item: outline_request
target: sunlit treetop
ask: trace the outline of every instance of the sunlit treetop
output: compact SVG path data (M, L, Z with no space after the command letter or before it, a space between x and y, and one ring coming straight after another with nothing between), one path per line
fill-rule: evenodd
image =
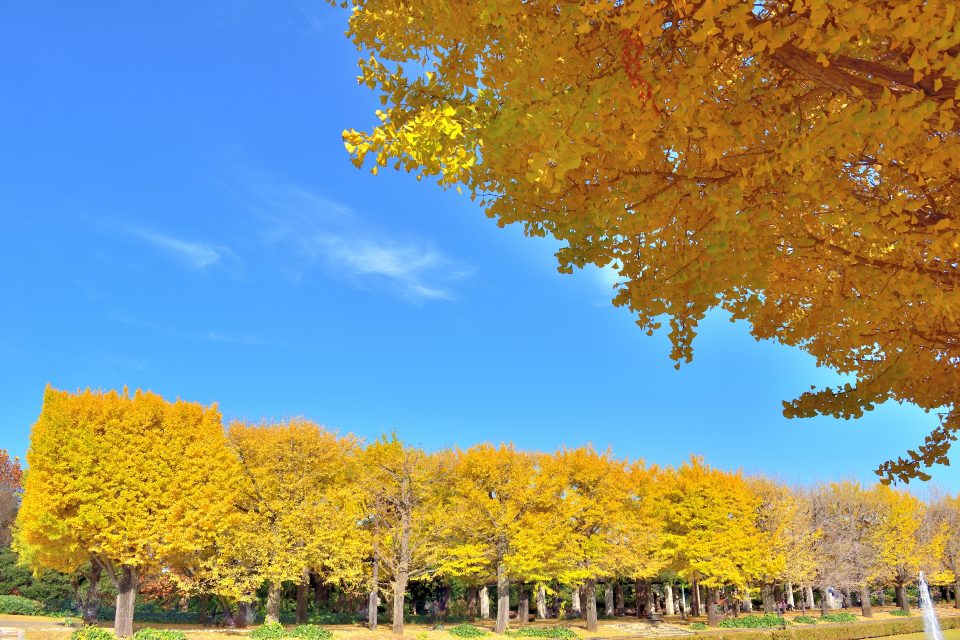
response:
M667 324L676 362L689 361L698 324L710 309L719 307L750 323L753 336L802 347L822 365L852 376L852 384L807 393L783 405L786 416L856 417L889 399L940 412L940 422L920 448L877 469L883 481L927 477L922 467L944 462L960 418L953 405L960 387L958 326L960 151L958 142L960 25L954 0L797 0L789 2L723 0L642 2L600 0L559 2L352 0L349 34L363 52L360 81L380 94L383 107L372 130L343 132L356 165L395 166L470 192L500 225L521 222L529 235L552 235L565 243L558 255L561 272L589 264L614 267L621 277L613 302L634 312L639 325L650 333Z

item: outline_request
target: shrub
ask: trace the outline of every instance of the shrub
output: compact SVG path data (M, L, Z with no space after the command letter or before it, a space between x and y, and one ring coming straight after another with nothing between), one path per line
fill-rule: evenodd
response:
M428 636L427 632L423 631L421 631L416 634L416 640L428 640Z
M783 626L786 622L786 620L774 614L766 614L761 616L755 615L726 619L720 622L718 626L724 628L775 628Z
M824 622L855 622L858 617L853 614L845 612L840 612L838 613L822 615L821 618Z
M799 615L801 616L796 616L793 620L794 623L803 624L815 624L819 621L817 619L811 616L807 615Z
M43 603L20 596L14 595L0 595L0 614L27 615L42 615L44 611Z
M256 640L275 640L289 636L286 629L278 622L268 622L252 630L249 635Z
M897 609L889 612L891 616L907 617L912 616L911 612L906 610L901 609Z
M111 631L102 628L93 626L89 626L76 630L70 635L70 640L116 640L116 639Z
M694 622L689 625L690 629L695 630L705 630L707 629L707 625L705 623L701 622Z
M162 629L145 628L136 632L133 637L133 640L186 640L186 634L181 631Z
M320 626L309 624L304 625L299 625L289 632L289 636L306 640L331 640L333 636L332 632Z
M864 640L870 638L922 632L923 624L921 617L913 616L909 618L864 621L854 624L830 625L794 625L785 629L766 629L744 630L733 632L724 630L702 629L695 635L689 637L684 640L734 640L730 633L735 633L735 640ZM945 616L939 620L944 630L960 628L960 616ZM696 628L690 624L691 629Z
M515 637L523 637L546 638L559 639L563 640L580 638L572 629L565 627L552 627L548 628L528 627L522 627L514 631L507 632L507 635Z
M450 634L458 637L467 638L481 637L482 636L488 635L489 631L469 624L461 624L448 630Z

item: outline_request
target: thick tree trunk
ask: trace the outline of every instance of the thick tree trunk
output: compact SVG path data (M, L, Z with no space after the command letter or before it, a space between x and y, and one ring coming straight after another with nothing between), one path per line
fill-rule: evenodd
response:
M483 619L490 619L490 612L489 589L485 584L479 591L480 617Z
M408 579L406 567L403 567L392 583L393 591L392 626L392 631L395 636L403 636L404 620L404 609L405 595Z
M796 607L794 595L793 585L790 581L785 584L786 601L787 607L791 610L795 609Z
M529 620L529 586L521 583L518 589L519 593L518 612L518 623L522 626L526 625Z
M716 604L717 600L717 587L707 587L707 610L708 626L715 627L719 621Z
M610 617L615 617L615 602L613 584L612 580L607 580L604 585L604 594L605 616Z
M906 591L906 588L904 584L897 584L895 588L896 598L897 604L899 608L905 611L909 611L909 603Z
M536 603L537 615L537 619L543 620L547 618L546 591L544 584L538 584L537 587Z
M312 579L314 587L314 600L315 610L320 611L325 611L329 610L329 603L330 589L329 585L323 582L319 574L313 572Z
M588 631L596 631L598 627L597 620L596 580L592 578L585 581L582 590L582 595L585 600L584 604L586 617L586 626Z
M582 615L581 587L574 587L571 593L571 612L577 617L581 617Z
M508 628L510 609L510 594L509 596L510 582L504 562L500 561L497 566L497 616L495 626L495 633L504 633Z
M466 610L466 614L468 618L476 618L478 611L478 588L474 586L475 587L467 587L465 592Z
M624 587L621 581L618 580L614 582L614 598L615 602L614 611L615 615L620 616L624 615L625 611L625 602Z
M821 616L824 616L828 614L828 588L821 588Z
M863 583L860 588L860 598L863 617L869 618L872 617L872 607L870 589L868 583Z
M701 615L700 596L699 584L697 579L693 577L691 588L691 616L697 617Z
M133 636L133 623L135 599L138 586L138 579L137 570L129 566L123 566L117 580L117 594L114 632L117 637L122 638Z
M372 569L370 591L368 597L368 625L370 630L376 630L378 625L379 586L379 561L375 550L372 562Z
M296 624L305 624L307 621L308 613L309 577L309 569L303 569L301 573L301 577L297 586L296 597Z
M227 599L221 596L215 596L216 604L219 606L224 617L224 622L226 627L231 628L237 627L237 617L233 612Z
M200 625L206 625L209 621L209 594L205 593L201 593L199 596L198 609L198 621Z
M98 616L99 604L99 585L102 575L102 565L96 561L92 561L88 580L87 591L81 602L81 615L85 625L96 625L99 620Z
M749 590L745 590L744 595L742 602L743 606L743 610L747 612L752 612L753 610L752 596Z
M761 588L762 600L765 614L773 614L775 606L774 598L774 594L772 586L768 584L764 584Z
M280 622L280 613L282 594L282 584L279 582L270 582L268 589L265 613L265 623Z
M644 580L637 579L635 582L635 598L636 614L638 618L642 618L646 617L646 608L648 599L646 594L647 584Z
M809 609L814 609L815 605L813 590L812 586L806 586L804 592L805 593L806 607Z
M680 588L680 614L682 619L686 619L687 615L687 606L686 602L685 589L681 583Z
M664 584L665 606L665 615L671 616L675 615L675 608L673 588L671 583L668 582Z
M954 608L960 609L960 574L955 578L954 591Z

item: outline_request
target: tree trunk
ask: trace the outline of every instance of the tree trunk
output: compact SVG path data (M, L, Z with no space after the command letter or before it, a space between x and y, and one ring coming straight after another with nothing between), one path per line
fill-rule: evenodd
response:
M708 626L715 627L719 621L716 608L717 596L717 587L707 587L707 610Z
M220 608L224 617L224 623L226 627L233 628L237 626L236 617L232 611L229 603L225 597L221 596L215 596L215 602Z
M897 604L899 608L905 611L909 611L909 603L906 591L906 588L904 584L897 584L895 588L896 598Z
M308 611L309 573L309 569L302 569L300 581L297 586L296 597L296 624L303 624L307 623Z
M598 627L597 622L597 606L595 586L596 586L596 579L590 578L583 583L582 594L585 600L586 626L588 631L596 631Z
M200 625L206 625L209 621L209 594L205 593L201 593L199 596L198 609L198 621Z
M621 581L619 580L614 582L615 616L623 616L625 612L625 602L624 587Z
M96 625L99 620L98 616L99 604L99 585L103 570L102 566L98 561L94 560L91 564L87 591L81 602L81 613L83 621L85 625Z
M129 637L133 635L133 623L135 599L138 585L138 579L137 570L133 567L123 565L120 575L117 580L117 592L114 633L119 638Z
M671 616L675 615L675 609L673 589L672 584L668 582L664 584L665 600L665 615Z
M872 607L870 589L868 584L865 581L860 588L860 596L862 612L863 617L869 618L872 617Z
M543 620L547 619L546 590L544 584L538 584L537 587L536 603L537 615L537 619Z
M806 608L810 609L814 609L815 605L813 590L812 586L807 585L805 588L804 593L805 591Z
M485 585L479 589L480 617L483 619L490 619L490 612L489 591L488 586Z
M680 612L681 618L685 620L687 615L687 606L686 602L685 589L682 583L680 586Z
M478 610L478 588L474 586L470 587L467 587L465 592L466 610L466 614L468 618L476 618Z
M323 582L321 576L317 573L313 573L311 577L313 582L314 594L314 603L316 612L329 610L329 600L330 590L329 586Z
M404 620L404 609L405 595L408 579L405 566L392 582L393 592L392 631L395 636L403 636Z
M960 575L955 577L954 592L954 609L960 609Z
M510 597L509 595L510 583L505 564L502 560L497 565L497 616L495 626L495 632L502 634L507 630L509 621L510 607Z
M379 586L379 563L377 554L375 549L372 561L372 569L370 591L368 597L368 625L370 630L376 630L378 625Z
M529 620L529 586L525 584L521 583L518 589L519 593L518 614L518 621L521 626L523 626L527 624Z
M646 591L647 591L647 582L638 578L635 582L635 596L636 614L638 618L643 619L647 614L646 610L648 599Z
M795 604L793 585L791 582L787 582L785 586L786 597L786 601L787 607L791 610L796 609L796 602Z
M771 585L767 584L763 584L761 588L762 600L765 614L773 614L775 605L774 600L774 594Z
M571 610L573 614L578 617L582 616L581 588L579 587L574 587L571 593Z
M270 582L268 589L265 616L265 623L275 622L279 623L280 619L280 613L282 594L282 584L279 582Z
M612 580L607 580L604 586L604 594L605 616L610 617L615 617L615 602L613 584Z
M828 614L828 588L821 588L821 616L824 616Z
M693 578L691 586L691 616L697 617L701 615L700 596L699 584L697 578Z

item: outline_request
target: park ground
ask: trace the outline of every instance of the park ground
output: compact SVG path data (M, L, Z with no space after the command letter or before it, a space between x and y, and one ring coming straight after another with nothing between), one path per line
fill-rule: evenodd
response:
M561 626L573 629L580 637L598 640L608 638L657 638L704 634L712 636L754 632L758 629L723 629L711 628L707 631L691 631L690 623L707 621L705 617L689 618L685 621L678 616L672 616L655 626L632 617L620 617L599 620L599 629L592 632L588 631L583 620L578 619L537 621L532 622L527 626L545 628ZM22 629L26 640L67 640L80 623L77 619L69 620L61 617L0 615L0 627ZM177 624L137 622L135 628L177 629L186 632L190 640L237 640L246 636L254 626L244 629L227 629L185 624ZM386 640L397 637L391 632L389 623L381 625L375 632L358 623L323 625L334 633L334 640ZM463 640L432 624L406 624L403 637L418 640ZM819 623L816 628L857 625L869 626L888 620L904 620L890 614L891 608L875 607L873 619L858 618L855 623ZM960 617L960 610L944 606L937 609L938 617ZM470 624L492 630L493 620L477 620ZM945 632L945 640L960 640L960 629ZM797 612L789 612L784 616L789 620L801 614ZM113 621L102 621L100 626L111 629ZM902 640L913 640L913 633L899 636ZM919 619L920 611L914 611L912 616ZM819 612L814 611L813 616L818 618Z

